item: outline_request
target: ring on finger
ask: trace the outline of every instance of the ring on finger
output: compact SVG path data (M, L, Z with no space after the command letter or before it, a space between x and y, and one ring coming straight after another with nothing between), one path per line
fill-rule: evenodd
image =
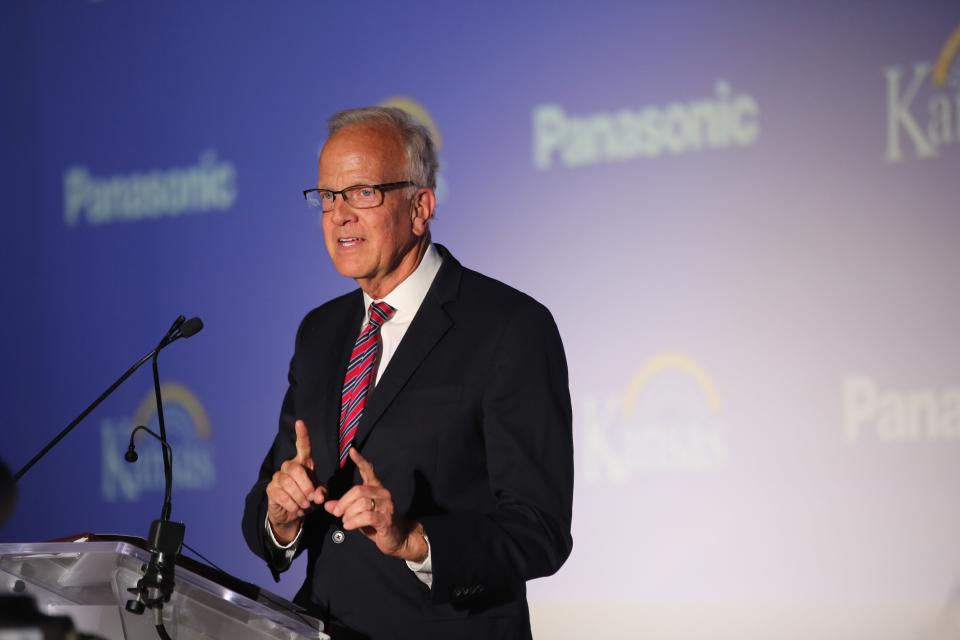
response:
M375 511L376 509L376 502L374 498L370 498L370 509L371 511Z

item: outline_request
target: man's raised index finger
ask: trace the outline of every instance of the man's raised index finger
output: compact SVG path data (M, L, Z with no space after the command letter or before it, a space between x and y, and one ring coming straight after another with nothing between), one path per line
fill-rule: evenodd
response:
M306 424L301 420L295 421L296 445L296 460L302 464L312 459L312 453L308 430Z
M375 473L373 465L361 455L355 447L351 447L348 454L357 466L364 484L370 486L380 486L380 482Z

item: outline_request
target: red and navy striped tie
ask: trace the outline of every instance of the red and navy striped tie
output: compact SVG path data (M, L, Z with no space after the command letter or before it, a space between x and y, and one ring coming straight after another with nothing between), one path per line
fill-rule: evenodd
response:
M371 303L369 310L369 323L362 330L356 342L350 357L342 390L339 432L339 467L344 466L361 418L368 393L375 376L379 350L379 329L394 313L395 309L383 301Z

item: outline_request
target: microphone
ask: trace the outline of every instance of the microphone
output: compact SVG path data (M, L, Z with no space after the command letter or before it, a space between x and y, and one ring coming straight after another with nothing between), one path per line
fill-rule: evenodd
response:
M191 337L203 329L203 322L199 317L195 317L188 319L181 315L175 320L173 324L158 346L157 351L165 347L178 339Z
M172 460L172 450L168 443L153 431L142 425L134 428L131 433L128 448L124 455L124 459L129 463L135 463L139 458L135 445L135 435L140 431L144 431L159 441L168 453Z
M147 541L151 556L149 563L144 568L144 574L135 587L127 589L137 597L127 601L124 609L139 616L148 608L155 610L158 622L158 627L162 627L162 618L159 613L165 602L169 602L175 586L174 580L176 557L180 554L185 533L185 524L177 522L170 522L169 518L172 489L172 449L164 438L141 424L132 430L127 451L123 458L130 463L136 462L138 458L135 446L135 436L139 431L143 431L158 440L164 448L164 452L170 461L170 466L165 465L165 485L164 506L160 520L152 521Z
M163 465L165 480L164 500L159 519L152 521L148 535L147 542L151 557L149 562L144 568L144 574L135 587L127 590L137 597L127 601L125 607L127 611L140 615L148 608L154 612L156 627L161 638L169 638L162 623L162 607L171 599L175 586L174 578L176 559L181 550L185 533L185 524L171 521L173 472L172 467L172 450L167 442L158 366L158 356L161 349L180 338L190 338L203 328L203 322L197 317L186 320L180 315L151 355L154 387L159 431L159 435L140 425L132 431L127 451L123 457L129 462L135 462L138 457L133 439L138 431L143 430L159 440L163 447Z
M137 598L126 603L126 610L141 615L147 607L154 611L156 622L155 626L161 638L169 638L163 624L161 612L163 604L170 601L174 587L174 574L176 558L181 551L186 526L182 523L170 521L172 485L172 450L167 442L158 368L158 356L161 350L178 339L191 337L203 329L203 323L197 316L187 320L181 314L172 324L157 346L136 362L41 450L22 468L14 476L15 483L53 448L106 398L148 360L152 360L153 378L159 426L159 436L143 426L136 427L131 434L131 440L124 458L129 462L134 462L138 459L133 440L135 433L140 430L146 431L159 440L163 446L163 465L165 477L165 495L160 519L152 521L147 542L152 557L144 568L145 574L138 582L136 587L127 590L136 594Z
M181 338L189 338L203 329L203 323L198 316L188 320L181 314L174 322L164 337L151 353L155 397L158 417L159 436L151 434L158 438L164 446L163 455L163 466L165 476L169 484L172 477L172 452L167 444L165 423L158 368L158 355L163 348ZM169 522L171 511L171 491L166 492L163 508L161 514L161 520ZM124 459L136 456L136 452L128 449ZM133 442L133 433L131 439L131 447Z
M191 337L203 329L204 325L202 321L199 317L193 317L183 323L180 328L180 337L187 338Z
M142 365L152 358L156 368L156 354L171 343L181 338L192 337L204 327L202 321L196 317L187 320L181 315L174 322L159 344L135 363L69 424L13 476L14 483L18 481L41 459L51 450L116 389L134 373ZM165 433L161 429L161 435L165 441ZM169 460L165 452L165 463Z

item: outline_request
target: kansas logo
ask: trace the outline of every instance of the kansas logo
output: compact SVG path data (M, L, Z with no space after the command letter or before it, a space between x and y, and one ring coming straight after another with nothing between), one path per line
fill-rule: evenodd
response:
M884 69L887 87L887 134L885 160L890 163L900 162L911 147L916 158L938 158L944 146L960 143L960 74L957 70L956 60L960 49L960 26L947 38L934 65L927 61L916 62L909 69L904 66L895 66Z
M709 373L691 357L676 352L656 356L642 366L632 379L623 395L589 395L582 398L580 419L585 431L585 441L580 448L587 481L591 483L626 482L632 474L658 472L699 472L720 470L726 466L729 456L723 421L720 395Z
M953 32L943 47L933 71L933 83L935 87L942 87L946 85L952 64L960 51L960 25Z
M164 489L163 463L160 443L150 436L140 433L136 441L139 460L132 465L124 460L131 430L138 425L144 425L157 433L159 427L153 390L145 395L132 419L107 419L101 422L101 491L103 499L108 502L136 501L145 493L162 493ZM207 490L213 488L216 480L210 421L201 403L187 387L177 383L169 383L161 386L167 437L173 452L174 491L179 492L186 490Z

